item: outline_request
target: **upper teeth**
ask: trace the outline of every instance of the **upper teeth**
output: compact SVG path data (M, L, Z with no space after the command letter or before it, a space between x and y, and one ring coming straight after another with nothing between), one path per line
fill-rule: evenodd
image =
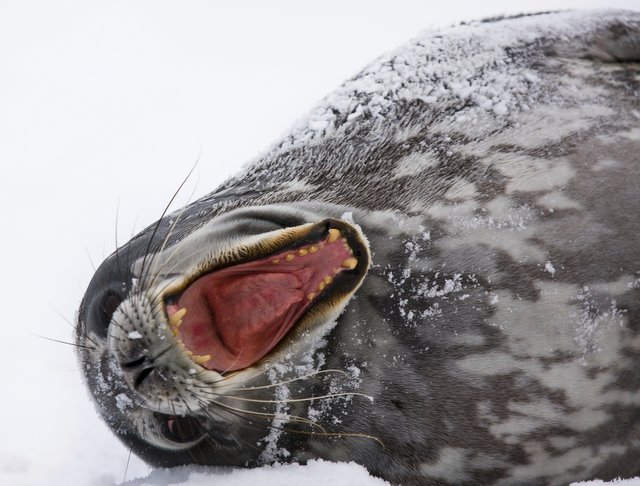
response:
M341 233L338 229L332 228L330 229L329 230L329 235L327 239L327 243L332 243L336 241L341 235Z
M178 311L168 316L168 321L171 327L172 332L176 338L179 348L183 350L187 356L188 356L195 362L201 365L203 365L211 359L211 355L208 354L204 355L194 355L192 351L186 349L178 331L179 328L182 323L182 319L187 313L187 308L180 308Z
M358 262L356 258L355 257L351 257L346 259L340 264L344 268L350 269L354 269L356 266Z
M171 315L169 317L169 324L173 327L178 329L182 322L182 319L185 315L187 313L187 309L186 308L182 308L177 311Z

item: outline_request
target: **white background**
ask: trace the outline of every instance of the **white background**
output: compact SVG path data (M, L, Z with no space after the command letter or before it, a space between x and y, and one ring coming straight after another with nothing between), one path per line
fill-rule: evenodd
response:
M1 1L0 10L0 207L4 208L0 237L0 294L3 312L0 346L0 484L112 484L123 479L128 453L100 423L81 384L72 347L47 341L38 336L70 341L75 311L96 265L115 248L116 222L119 242L156 220L177 186L198 159L196 174L178 200L177 207L206 193L273 142L317 101L372 59L417 35L421 30L486 16L550 9L608 7L640 9L636 0L438 2L441 6L410 0L301 2L297 1L214 2L210 1ZM147 467L132 458L127 478L147 474Z

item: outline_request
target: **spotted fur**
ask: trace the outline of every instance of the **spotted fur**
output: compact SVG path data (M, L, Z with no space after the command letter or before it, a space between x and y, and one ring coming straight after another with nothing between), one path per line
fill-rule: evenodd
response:
M127 445L152 464L167 466L186 463L251 466L278 461L305 461L313 457L362 463L375 475L403 485L446 484L565 484L579 479L640 475L640 14L628 12L568 12L473 23L426 34L372 64L324 100L264 156L209 195L142 232L105 261L92 281L79 313L78 335L81 363L101 415ZM371 251L371 267L357 293L321 325L292 336L285 350L236 378L213 377L172 350L156 366L146 391L136 390L117 353L155 352L169 341L157 296L162 283L198 265L200 254L223 255L268 232L323 221L329 217L351 222L362 230ZM205 439L173 443L164 436L157 414L192 415L207 432ZM126 295L103 335L91 322L108 290Z

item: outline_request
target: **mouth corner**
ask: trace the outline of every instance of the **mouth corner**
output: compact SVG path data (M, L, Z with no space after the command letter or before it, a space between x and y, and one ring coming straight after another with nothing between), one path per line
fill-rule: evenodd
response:
M370 254L367 240L358 225L338 219L328 219L319 224L325 224L325 231L329 234L336 229L339 233L337 237L341 239L343 243L349 246L354 256L357 260L357 266L351 270L358 274L367 272L370 264Z
M367 242L359 228L342 220L328 218L318 223L285 229L242 251L243 259L199 274L183 289L164 298L167 321L177 344L193 362L208 370L224 373L252 367L273 351L294 328L317 325L317 315L338 315L347 300L359 287L370 265L370 256Z

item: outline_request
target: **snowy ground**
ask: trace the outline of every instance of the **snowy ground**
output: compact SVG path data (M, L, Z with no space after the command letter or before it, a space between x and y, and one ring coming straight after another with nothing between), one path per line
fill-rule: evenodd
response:
M315 102L372 59L427 28L447 25L460 20L531 10L530 1L448 2L439 8L420 1L323 1L309 8L296 1L238 2L224 6L206 0L177 2L117 1L108 2L4 0L0 5L0 161L3 177L0 204L4 208L0 266L4 271L0 289L7 317L0 349L3 430L0 436L0 485L65 484L69 485L154 484L210 484L213 476L217 485L263 484L383 485L358 466L315 462L308 466L271 467L256 471L186 470L152 472L117 442L98 419L84 391L71 347L42 338L70 341L73 316L93 269L119 242L155 220L180 181L198 159L197 175L177 203L205 194L279 136ZM536 2L536 9L603 7L637 8L637 0L546 0Z
M217 486L243 486L249 484L256 484L262 486L298 486L302 484L306 485L359 486L381 486L390 484L380 479L371 477L364 468L353 463L341 463L335 464L322 461L313 461L305 466L295 465L264 467L260 469L248 470L226 470L189 467L176 468L171 470L155 470L148 477L136 479L128 482L124 486L157 486L172 485L209 486L214 476ZM606 482L598 480L576 483L570 486L640 486L640 478Z

